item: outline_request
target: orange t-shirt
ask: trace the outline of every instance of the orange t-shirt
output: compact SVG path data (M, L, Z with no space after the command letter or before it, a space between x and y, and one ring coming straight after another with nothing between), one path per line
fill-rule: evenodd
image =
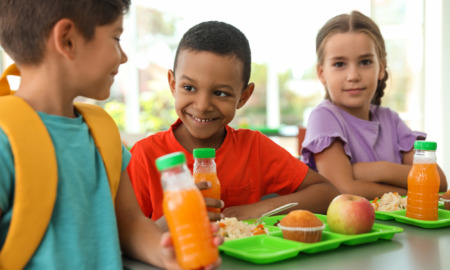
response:
M221 198L225 204L225 208L235 206L259 202L264 195L275 193L285 195L292 193L300 186L308 171L308 166L292 155L269 138L258 131L254 131L246 129L236 129L226 126L227 134L222 145L216 152L216 162L218 178L221 184ZM163 194L159 172L156 167L155 162L157 158L170 153L181 151L186 155L187 165L192 173L194 161L193 155L185 150L178 142L175 137L173 131L182 123L179 119L168 130L159 132L137 142L131 150L132 157L128 167L128 172L139 204L144 214L154 220L159 219L163 214L162 206Z

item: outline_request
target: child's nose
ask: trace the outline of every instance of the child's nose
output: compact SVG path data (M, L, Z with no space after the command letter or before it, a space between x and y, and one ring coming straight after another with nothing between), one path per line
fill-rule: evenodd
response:
M121 56L121 62L119 63L123 64L127 62L128 60L127 54L124 52L122 48L120 48Z
M348 70L347 76L347 80L350 81L358 81L362 78L360 76L360 72L358 68L359 67L354 66L350 66Z
M208 95L204 94L200 95L199 94L197 98L196 96L195 106L196 104L196 109L201 112L206 111L208 111L211 107L210 97Z

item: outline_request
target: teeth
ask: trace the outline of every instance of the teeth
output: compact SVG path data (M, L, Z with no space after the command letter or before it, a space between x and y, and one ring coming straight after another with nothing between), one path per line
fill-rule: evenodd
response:
M214 119L210 118L212 119L204 119L198 118L194 116L192 116L196 121L205 123L206 122L212 121Z

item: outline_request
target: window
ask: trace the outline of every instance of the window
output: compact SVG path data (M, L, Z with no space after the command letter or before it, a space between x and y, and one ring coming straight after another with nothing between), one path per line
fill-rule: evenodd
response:
M323 99L324 91L316 76L315 36L319 28L332 16L356 9L372 17L379 24L387 44L390 78L382 104L396 110L414 129L423 129L423 117L416 108L422 108L419 102L423 83L423 33L423 10L422 1L391 0L355 1L315 1L306 3L301 1L241 1L231 0L226 2L204 1L179 1L135 0L127 21L123 45L129 56L129 62L122 68L119 82L109 102L105 103L109 111L116 116L120 127L128 131L145 133L158 131L167 128L176 118L173 109L173 102L167 83L167 69L172 68L176 46L182 35L188 28L200 22L208 20L220 20L233 24L244 32L249 40L252 51L252 80L257 85L254 94L245 107L239 111L231 124L236 127L245 127L250 126L276 128L282 126L306 125L309 111ZM132 118L139 118L140 122L125 120L126 114L135 114ZM138 104L134 102L127 103L127 100L138 100ZM139 89L130 89L135 84Z
M167 78L167 70L172 68L176 47L184 32L197 23L208 20L224 21L234 25L245 33L249 40L252 51L252 72L251 81L256 84L255 92L248 102L237 114L231 125L235 127L270 128L295 127L307 123L309 112L323 99L324 91L316 76L315 36L320 27L331 17L356 9L371 17L379 24L387 46L390 77L382 104L398 112L412 129L424 130L424 50L424 0L348 0L336 1L330 0L308 1L282 0L276 1L240 0L219 1L197 0L188 1L178 0L134 0L131 9L124 22L125 31L122 37L122 45L130 60L121 67L109 99L98 103L107 109L123 132L145 134L166 129L178 118L173 110L174 102L168 87ZM11 61L0 49L0 66L3 70ZM295 135L295 129L288 134Z

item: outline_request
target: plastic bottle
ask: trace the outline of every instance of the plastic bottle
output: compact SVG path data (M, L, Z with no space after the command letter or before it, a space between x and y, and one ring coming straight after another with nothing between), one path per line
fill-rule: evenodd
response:
M218 259L218 248L214 245L212 233L204 199L194 183L192 176L186 165L186 160L185 155L181 152L177 152L160 157L156 161L156 165L161 174L162 185L164 190L163 209L171 235L175 249L176 258L180 266L184 269L196 269L204 267L213 263Z
M220 200L221 198L221 186L218 177L217 178L216 165L214 160L215 156L215 148L198 148L193 150L194 162L193 172L194 182L197 183L203 181L208 181L212 184L211 188L205 190L201 190L204 197L208 197ZM211 212L220 213L222 209L208 207L207 210Z
M437 146L437 142L417 141L414 144L415 151L413 165L408 176L408 187L406 213L406 217L422 220L438 220L438 215L439 189L440 181L439 173L438 173L435 153Z

